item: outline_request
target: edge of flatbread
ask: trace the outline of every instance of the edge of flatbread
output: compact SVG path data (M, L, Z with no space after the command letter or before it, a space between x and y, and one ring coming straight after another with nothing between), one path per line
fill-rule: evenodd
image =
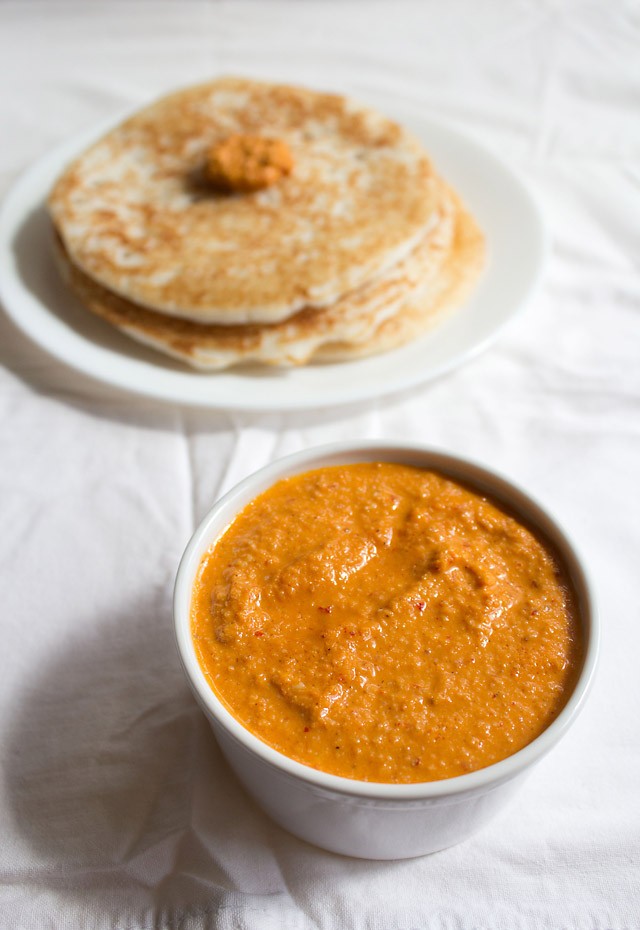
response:
M95 314L139 342L201 370L220 370L248 362L281 367L304 364L310 361L342 361L384 352L410 341L434 325L449 311L462 303L476 282L484 262L485 249L484 238L477 224L454 192L443 184L443 202L446 206L443 221L410 256L404 259L386 276L347 295L327 309L307 308L282 323L223 326L212 324L201 325L155 313L126 300L98 284L73 264L58 238L56 251L61 272L82 303Z
M332 362L347 361L389 351L411 342L434 327L453 311L463 305L472 292L483 270L486 259L486 245L484 236L473 216L464 209L456 196L459 204L451 253L445 261L435 281L427 283L420 293L411 298L401 311L383 322L373 334L368 344L328 344L320 348L315 356L318 361Z

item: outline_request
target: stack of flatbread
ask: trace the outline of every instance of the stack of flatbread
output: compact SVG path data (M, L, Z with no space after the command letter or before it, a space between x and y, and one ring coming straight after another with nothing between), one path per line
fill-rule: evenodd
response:
M317 360L343 360L385 351L412 340L464 299L480 273L484 252L483 235L456 195L436 173L420 143L397 123L344 97L243 79L225 78L174 93L141 110L104 136L65 170L50 195L49 206L56 232L57 251L65 277L86 307L133 338L200 369L219 369L245 362L285 366ZM257 190L223 189L206 174L211 152L227 139L238 137L278 139L288 147L294 166L275 183Z

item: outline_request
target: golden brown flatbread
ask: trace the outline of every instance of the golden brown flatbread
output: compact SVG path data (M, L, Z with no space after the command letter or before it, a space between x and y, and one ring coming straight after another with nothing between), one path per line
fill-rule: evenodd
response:
M417 248L437 220L440 184L420 143L395 122L342 96L236 78L224 78L171 94L136 113L88 149L61 175L48 200L52 219L71 263L94 282L139 306L199 323L275 323L305 308L327 307L386 272ZM284 140L293 155L292 172L265 190L236 194L222 193L206 181L204 170L211 147L233 133L264 134Z
M442 185L438 221L432 230L413 251L384 276L346 295L327 308L306 308L283 322L272 324L229 325L201 324L156 313L123 298L98 284L73 264L60 241L59 256L64 275L83 303L96 314L137 340L202 370L216 370L247 362L284 366L302 364L314 359L337 361L365 356L388 350L409 341L430 327L448 310L462 301L479 276L484 256L484 240L475 222L451 190Z

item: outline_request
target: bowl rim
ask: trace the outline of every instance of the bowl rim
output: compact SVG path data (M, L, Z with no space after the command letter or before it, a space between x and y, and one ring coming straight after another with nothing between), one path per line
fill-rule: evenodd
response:
M563 737L583 707L594 678L600 643L600 625L593 584L583 558L567 532L539 501L503 474L469 457L454 454L433 445L379 440L337 442L313 447L288 455L266 465L239 482L218 500L200 522L186 547L177 571L173 601L175 633L179 655L189 684L202 708L229 736L262 762L307 785L336 794L395 802L452 797L489 790L514 777L537 762ZM528 745L502 760L469 773L437 781L402 784L362 781L328 773L292 759L270 746L243 726L216 696L198 662L191 633L190 610L193 584L203 555L247 503L280 479L306 471L333 465L374 461L386 461L433 469L455 479L464 481L512 509L544 534L556 548L570 576L576 592L585 645L582 665L567 703L551 724Z

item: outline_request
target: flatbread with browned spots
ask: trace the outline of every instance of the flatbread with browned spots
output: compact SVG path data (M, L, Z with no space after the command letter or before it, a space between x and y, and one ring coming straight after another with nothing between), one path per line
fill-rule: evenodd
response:
M142 109L96 142L65 171L50 194L49 210L70 262L92 281L141 307L201 324L275 323L305 308L326 307L385 273L414 250L436 223L440 185L422 145L397 123L344 97L300 88L235 78L224 78L176 92ZM233 133L264 134L284 140L292 153L294 166L290 174L268 189L239 194L222 193L206 182L203 171L211 146Z
M452 192L443 186L438 222L417 247L384 276L346 295L327 308L305 308L287 320L278 323L219 326L215 324L198 324L156 313L125 299L96 283L74 265L59 244L60 261L66 278L83 303L96 314L140 342L151 346L196 368L207 370L221 369L247 362L281 366L304 364L313 359L344 360L378 353L401 345L428 329L447 311L461 302L475 282L482 266L484 251L483 237L474 221Z

